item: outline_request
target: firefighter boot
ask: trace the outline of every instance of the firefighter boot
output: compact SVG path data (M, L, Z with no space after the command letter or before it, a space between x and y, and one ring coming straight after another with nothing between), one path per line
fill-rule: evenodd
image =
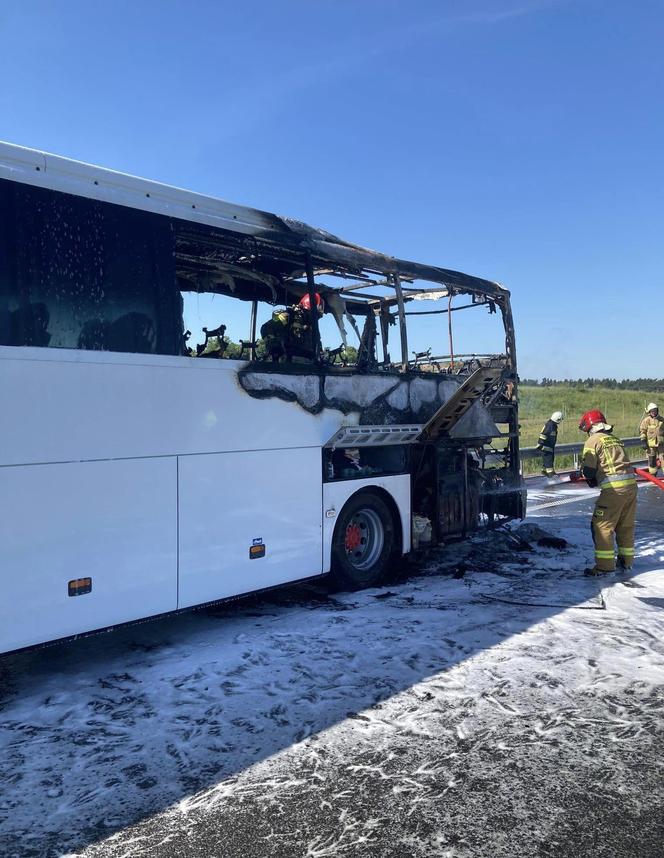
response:
M617 570L621 572L628 573L632 571L632 565L633 558L630 558L619 555L617 559Z
M588 567L584 569L584 576L589 577L599 577L611 574L613 570L598 569L597 567Z

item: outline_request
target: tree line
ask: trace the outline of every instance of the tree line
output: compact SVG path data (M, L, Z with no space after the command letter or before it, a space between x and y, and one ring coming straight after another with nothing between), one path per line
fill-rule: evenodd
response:
M558 380L545 377L540 380L527 378L520 379L523 386L543 387L559 387L571 389L578 389L603 388L619 390L632 390L659 393L664 392L664 378L657 379L653 378L643 378L618 380L614 378L586 378Z
M228 359L249 359L249 352L248 348L242 349L241 345L228 337L224 337L224 341L226 345L224 352L224 357ZM344 349L343 356L343 361L351 365L357 363L358 351L354 346L349 345ZM264 339L260 338L256 342L256 356L257 360L267 360L269 356L267 346ZM328 348L323 346L324 351Z

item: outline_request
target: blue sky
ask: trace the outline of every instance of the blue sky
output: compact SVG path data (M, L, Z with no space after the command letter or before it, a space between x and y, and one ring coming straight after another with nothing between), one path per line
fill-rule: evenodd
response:
M512 291L521 376L662 376L664 114L662 110L664 7L659 0L431 0L310 0L87 2L8 0L0 9L0 139L58 153L296 217L391 254L458 269L500 281Z

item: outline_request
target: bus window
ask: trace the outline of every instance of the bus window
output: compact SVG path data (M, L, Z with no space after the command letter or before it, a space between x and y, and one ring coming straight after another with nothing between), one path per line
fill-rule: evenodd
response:
M251 302L244 301L214 292L181 291L183 307L183 322L187 340L184 353L190 356L223 358L232 359L249 358L249 347L251 323Z
M0 180L0 233L4 234L0 257L0 344L141 353L179 354L182 337L175 285L171 227L168 220L147 212Z
M326 305L326 311L319 323L319 328L324 355L330 363L349 364L355 364L360 343L360 339L356 333L360 330L357 320L353 318L353 324L348 323L351 317L345 318L340 313L336 316ZM364 325L364 319L360 318L359 324Z

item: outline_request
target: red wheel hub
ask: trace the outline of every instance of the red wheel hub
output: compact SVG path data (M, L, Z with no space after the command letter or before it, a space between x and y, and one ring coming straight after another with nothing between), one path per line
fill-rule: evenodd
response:
M355 551L360 546L362 537L361 530L357 523L352 523L347 526L345 536L345 547L348 552Z

